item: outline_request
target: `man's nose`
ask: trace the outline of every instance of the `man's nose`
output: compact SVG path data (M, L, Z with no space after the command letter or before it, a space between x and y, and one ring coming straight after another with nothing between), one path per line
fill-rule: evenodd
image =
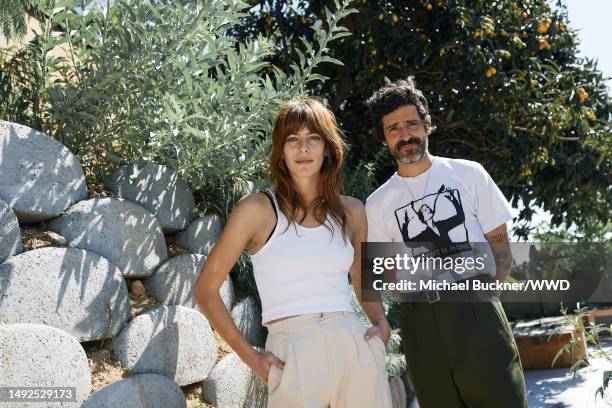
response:
M407 140L408 139L414 136L414 134L409 130L407 126L402 126L400 129L401 134L400 132L402 138Z
M400 140L403 142L408 142L410 139L414 137L415 136L408 131L409 130L402 130L400 134Z

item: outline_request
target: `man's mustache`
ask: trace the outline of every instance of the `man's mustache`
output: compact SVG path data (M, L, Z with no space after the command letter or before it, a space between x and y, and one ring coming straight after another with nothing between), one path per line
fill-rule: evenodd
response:
M412 137L407 140L402 140L397 143L395 148L398 152L403 146L407 145L412 144L420 145L421 144L421 140L415 137Z

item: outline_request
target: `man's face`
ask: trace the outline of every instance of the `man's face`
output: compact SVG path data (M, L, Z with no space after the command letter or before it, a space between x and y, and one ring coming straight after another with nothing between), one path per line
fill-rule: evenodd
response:
M405 105L382 117L382 122L385 141L392 156L399 162L405 164L409 164L417 162L423 158L428 148L428 139L423 122L419 115L415 105Z

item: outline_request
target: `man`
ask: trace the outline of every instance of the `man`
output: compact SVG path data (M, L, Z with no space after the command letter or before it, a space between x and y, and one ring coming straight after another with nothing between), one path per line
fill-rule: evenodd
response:
M476 253L479 245L492 253L495 265L492 272L474 276L480 280L504 281L508 274L512 260L509 247L506 223L512 218L507 200L481 165L473 161L435 157L428 152L428 137L434 129L428 110L428 104L421 91L416 88L413 78L384 86L367 101L378 133L397 163L397 172L367 199L368 242L403 242L407 248L423 241L430 254L459 255ZM484 301L475 301L469 292L458 294L434 291L414 294L401 304L401 335L409 373L421 408L493 408L516 408L527 407L524 379L517 348L499 299L491 293L485 295ZM450 276L457 282L467 278L451 271ZM472 301L456 301L461 297Z

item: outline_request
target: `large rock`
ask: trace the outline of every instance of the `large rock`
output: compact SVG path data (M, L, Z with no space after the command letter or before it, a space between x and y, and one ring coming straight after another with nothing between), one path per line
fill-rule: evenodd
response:
M23 247L21 237L21 233L17 218L8 204L4 201L0 199L0 263L4 262L9 257L23 251Z
M82 168L76 157L65 147L57 141L43 133L22 125L0 120L0 199L4 200L12 207L20 221L24 223L33 223L57 217L68 207L74 203L87 197L86 183Z
M86 354L79 342L67 333L57 328L38 324L8 324L0 326L0 387L75 387L75 402L51 403L44 405L39 402L23 403L0 403L1 407L37 407L46 406L69 407L80 407L89 393L91 387L90 372Z
M49 228L66 238L70 247L76 247L92 251L104 256L120 268L124 276L133 278L150 276L159 264L168 258L164 235L158 222L154 216L139 205L129 201L121 199L107 197L84 200L72 206L59 218L52 220L49 224Z
M208 322L200 312L181 306L168 306L151 310L134 318L122 331L113 343L112 348L114 354L124 367L135 373L155 373L167 376L181 386L200 381L207 377L217 357L216 342L211 328Z
M261 383L252 370L240 359L236 353L230 353L218 362L210 374L203 388L203 395L205 402L219 408L230 408L259 407L264 406L267 399L267 387Z
M178 176L173 170L165 166L151 163L142 165L136 164L124 165L117 169L106 181L108 188L122 198L136 202L156 216L165 233L170 233L185 229L191 221L195 204L194 197L189 186L183 181Z
M237 303L231 311L231 316L234 322L244 337L248 340L251 345L262 347L264 346L266 335L264 328L262 325L262 312L260 306L254 297L250 296Z
M154 274L147 281L147 292L161 302L168 305L182 305L199 310L195 301L193 294L196 282L206 260L205 256L197 254L183 254L169 259L157 268ZM230 310L234 299L234 291L232 282L229 275L222 285L219 292L226 307Z
M192 222L186 230L177 234L177 243L181 246L199 254L208 255L222 231L222 225L220 217L215 214L208 214Z
M106 386L95 393L85 402L82 408L108 408L112 407L131 408L186 408L186 402L184 394L178 385L167 377L156 374L139 374Z
M29 251L10 258L0 266L0 319L10 323L42 323L65 330L80 341L96 340L116 336L130 317L130 308L126 284L118 268L97 254L80 249L47 247Z

